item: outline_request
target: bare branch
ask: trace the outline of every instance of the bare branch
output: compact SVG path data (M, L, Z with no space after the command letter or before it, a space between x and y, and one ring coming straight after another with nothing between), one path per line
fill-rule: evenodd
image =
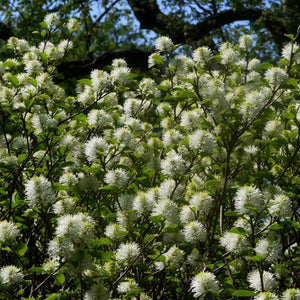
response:
M106 66L111 65L112 61L117 58L121 58L125 59L129 67L133 68L137 68L143 71L147 70L148 66L148 57L151 52L144 51L137 49L121 49L102 54L97 58L91 61L78 61L64 62L58 66L58 73L62 75L65 78L80 77L88 75L93 69L102 69Z

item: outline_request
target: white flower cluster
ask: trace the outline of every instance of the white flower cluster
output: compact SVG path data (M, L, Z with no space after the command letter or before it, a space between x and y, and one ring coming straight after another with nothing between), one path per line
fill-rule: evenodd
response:
M20 269L15 266L11 265L7 266L3 266L0 270L0 283L4 285L7 284L12 284L10 285L17 284L18 284L23 281L23 279L24 275L22 273Z
M43 176L35 176L28 180L25 185L25 189L26 201L27 199L29 205L33 207L41 205L45 205L54 201L54 195L52 189L51 184L49 180Z
M12 243L20 233L19 230L13 222L9 222L6 220L0 222L0 243L4 243L4 244L8 243Z
M202 272L198 274L192 279L191 286L191 288L194 295L194 297L204 297L210 294L211 293L218 293L220 290L219 284L214 274L209 272Z

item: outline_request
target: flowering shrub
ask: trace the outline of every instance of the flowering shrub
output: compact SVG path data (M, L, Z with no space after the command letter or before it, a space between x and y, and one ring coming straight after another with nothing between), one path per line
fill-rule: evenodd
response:
M157 40L156 51L148 58L153 78L137 79L122 59L115 60L109 69L92 71L90 78L79 80L75 95L70 95L53 81L57 66L72 45L71 37L78 24L73 18L67 25L68 39L61 41L56 35L61 25L57 16L49 14L42 23L44 40L38 47L13 37L9 39L6 47L9 58L0 62L0 137L1 207L0 236L1 258L0 282L1 298L45 299L189 299L201 297L207 299L236 299L241 296L261 299L300 299L299 280L299 196L300 122L299 47L292 38L282 51L283 56L278 67L262 63L256 58L251 36L241 37L239 45L223 44L218 54L205 47L196 49L191 58L175 54L176 47L168 37L161 37Z

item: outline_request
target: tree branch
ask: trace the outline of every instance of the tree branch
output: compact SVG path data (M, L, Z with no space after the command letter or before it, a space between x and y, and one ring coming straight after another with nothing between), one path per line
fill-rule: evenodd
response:
M5 40L6 40L10 37L14 35L12 30L7 25L2 22L0 22L0 39Z
M148 70L148 57L152 51L145 51L137 49L121 49L102 54L97 58L91 61L76 61L64 62L58 66L57 70L59 74L63 75L64 79L75 77L80 77L88 75L92 70L97 69L102 69L106 66L111 65L112 61L117 58L121 58L125 59L129 67L133 68L137 68L143 71Z
M156 1L150 0L128 0L128 3L131 7L136 17L140 23L141 29L150 29L169 36L173 41L175 43L188 44L202 39L206 36L209 35L212 30L220 28L225 25L236 21L249 20L253 21L258 19L262 16L263 10L255 8L251 8L242 10L233 10L231 9L220 12L205 18L204 20L196 24L190 24L180 19L176 19L162 13L159 8Z

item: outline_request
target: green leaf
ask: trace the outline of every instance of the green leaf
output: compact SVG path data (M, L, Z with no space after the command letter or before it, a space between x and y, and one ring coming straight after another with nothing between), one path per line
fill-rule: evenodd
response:
M249 260L254 261L260 262L262 259L263 258L259 255L255 255L257 256L253 256L249 258Z
M239 215L237 212L229 210L230 211L225 212L225 216L232 217L238 217Z
M233 292L233 296L238 297L252 297L256 295L256 293L250 290L240 290Z
M148 234L150 235L146 235L144 239L144 243L146 243L154 239L159 235L157 234Z
M38 54L41 58L43 61L47 61L47 54L44 52L39 52Z
M19 81L17 77L12 75L9 75L11 76L7 76L9 77L7 78L9 82L11 82L14 86L18 87L19 85Z
M295 38L293 34L284 34L285 36L293 41L295 41Z
M287 119L292 120L296 117L295 116L293 113L289 112L286 112L282 114L282 118L283 117Z
M63 274L59 273L58 273L53 276L55 280L54 284L58 285L62 285L65 281L65 278Z
M49 295L45 300L53 300L60 299L61 298L61 294L57 293L53 293Z
M41 27L47 29L48 28L48 24L44 21L43 20L40 24Z
M179 230L179 228L177 224L172 224L168 226L163 230L167 233L177 233Z
M111 240L108 238L102 238L98 240L97 241L97 245L110 245L111 244Z
M270 63L264 63L259 66L259 70L266 70L273 67L274 66Z
M79 82L80 83L84 85L91 86L92 86L92 81L90 79L84 78L85 79L80 79Z
M40 267L33 267L28 270L29 273L33 273L39 275L45 273L44 269Z
M12 252L12 249L8 247L0 247L1 250L3 251Z
M75 118L79 121L83 121L83 122L87 120L87 117L83 114L82 113L78 114Z
M157 85L156 88L163 91L167 91L170 89L168 87L161 85Z
M294 88L292 87L297 87L298 85L299 80L294 78L289 78L286 82L285 80L284 86L286 87L290 87Z
M159 216L153 216L149 217L150 221L154 223L155 224L159 224L162 220L163 216L162 218L162 215L157 215Z
M269 228L269 230L276 231L280 230L284 228L282 225L275 223L277 224L272 224Z
M112 191L116 189L114 186L109 185L99 188L100 191L104 191L107 192Z
M45 38L47 33L46 31L42 31L41 34L42 38Z
M17 252L20 256L22 256L26 253L27 249L27 245L24 243L21 243L17 244L15 248Z
M300 224L298 222L294 221L292 221L292 225L295 229L300 230Z
M128 297L132 297L138 295L144 291L143 289L134 289L132 290L125 295Z
M209 180L205 182L205 186L208 187L217 187L221 185L221 182L218 180Z
M238 234L243 235L245 236L247 233L245 229L241 227L234 227L230 229L231 234L232 233L234 233Z

